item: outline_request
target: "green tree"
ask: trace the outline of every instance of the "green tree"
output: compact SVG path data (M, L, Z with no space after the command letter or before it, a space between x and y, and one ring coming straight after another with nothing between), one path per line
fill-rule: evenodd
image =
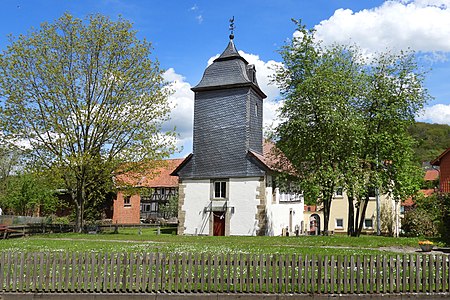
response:
M17 215L26 216L32 216L37 214L41 216L49 215L57 209L58 200L54 194L54 191L47 180L42 174L32 173L24 173L17 175L11 176L7 182L5 192L4 194L0 196L0 202L3 210Z
M168 219L173 217L177 217L178 215L178 195L176 196L170 196L168 202L164 204L160 205L159 209L160 211L164 216L164 218Z
M299 36L283 47L281 54L285 65L277 70L275 81L280 86L285 102L280 112L282 121L275 131L276 144L293 165L306 193L315 190L317 199L322 203L324 216L324 230L327 234L330 209L334 191L338 187L343 187L347 192L349 204L349 235L360 235L362 228L371 191L392 195L396 200L411 194L419 185L407 175L416 171L412 163L412 140L407 131L408 127L414 122L414 118L429 97L423 86L424 74L418 70L414 53L386 54L375 55L370 59L363 56L361 50L354 46L334 45L325 47L315 39L314 30L308 30L297 21Z
M328 234L328 223L332 200L335 191L343 182L342 164L354 148L352 144L357 131L352 103L356 98L360 84L360 65L352 47L337 45L329 48L325 48L315 41L314 31L308 30L298 22L298 30L301 34L301 38L294 38L291 43L283 47L281 53L284 63L284 67L278 69L275 80L280 87L285 98L285 102L280 112L283 121L276 129L277 146L286 156L296 170L306 194L319 200L323 206L324 218L324 234Z
M0 141L0 197L5 193L6 189L7 182L14 168L18 167L19 159L19 152L17 148L13 146L8 145L5 141Z
M174 151L174 136L172 132L161 133L161 123L167 119L169 111L168 94L158 62L151 58L151 46L149 42L137 38L130 22L120 18L115 22L102 15L91 15L84 21L73 17L66 13L53 24L43 23L39 29L11 39L10 44L0 57L0 76L1 120L5 136L10 139L25 140L30 144L30 162L53 170L54 176L59 176L76 204L76 223L79 230L83 222L85 206L89 194L93 195L99 182L106 183L101 187L107 190L111 187L112 174L120 169L125 172L143 165L143 161L160 159Z
M364 70L364 87L357 102L358 118L363 129L360 136L360 147L359 156L354 160L359 162L365 174L362 181L357 184L363 189L356 193L359 215L355 215L355 231L350 234L359 235L362 229L369 198L367 187L374 189L378 194L390 194L395 200L399 201L412 194L419 188L420 182L419 167L413 163L413 140L409 134L408 130L420 110L430 97L423 85L424 73L419 69L414 53L410 52L400 53L384 53L375 55L367 61Z

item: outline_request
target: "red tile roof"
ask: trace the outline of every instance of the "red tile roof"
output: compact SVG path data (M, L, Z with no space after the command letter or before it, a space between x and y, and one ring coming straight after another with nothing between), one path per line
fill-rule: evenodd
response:
M273 171L291 173L291 174L295 173L292 166L290 162L279 149L276 148L275 144L271 141L265 140L263 144L263 153L262 155L254 151L248 151L252 155L264 165L269 169Z
M433 181L439 178L439 171L435 169L429 169L431 170L426 170L426 172L424 178L425 181Z
M412 206L416 203L415 202L413 198L414 197L410 197L406 199L402 202L402 204L403 206L408 207ZM434 189L421 189L423 190L419 190L418 193L422 193L425 197L428 197L432 195L435 191Z
M185 160L183 159L169 159L159 162L155 163L155 166L152 166L147 169L144 169L138 173L137 172L131 173L131 172L119 175L116 178L116 182L122 182L125 184L130 185L141 187L178 187L178 177L169 175ZM117 184L120 186L121 184Z

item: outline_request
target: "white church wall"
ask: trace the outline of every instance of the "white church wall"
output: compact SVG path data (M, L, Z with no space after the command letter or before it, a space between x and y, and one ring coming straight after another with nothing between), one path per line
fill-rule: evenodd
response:
M297 228L301 234L303 217L304 205L303 196L300 194L280 193L277 187L270 198L274 201L268 201L267 209L268 229L267 235L274 236L282 235L285 230L291 235L294 235Z
M252 177L250 178L230 178L229 183L229 207L233 207L234 212L231 216L230 221L230 235L252 236L257 234L258 226L258 222L256 218L257 206L260 202L260 200L256 198L259 193L258 189L260 186L260 178L256 177Z
M183 181L185 197L182 209L185 211L185 223L184 225L185 229L184 234L193 235L209 235L209 212L204 213L204 208L209 206L210 200L210 179L205 180L185 180Z

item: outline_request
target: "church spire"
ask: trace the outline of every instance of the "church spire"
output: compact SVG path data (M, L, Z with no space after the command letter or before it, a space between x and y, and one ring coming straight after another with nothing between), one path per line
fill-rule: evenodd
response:
M234 21L234 16L229 20L230 24L229 27L230 33L229 37L231 41L232 40L234 39L234 28L235 30Z

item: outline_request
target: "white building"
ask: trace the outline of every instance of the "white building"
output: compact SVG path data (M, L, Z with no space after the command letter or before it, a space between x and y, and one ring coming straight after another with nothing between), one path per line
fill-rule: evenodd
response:
M278 235L285 233L294 234L296 229L302 228L304 203L301 195L290 195L284 194L273 188L273 179L277 174L270 158L270 142L263 147L262 125L263 121L263 100L266 96L257 84L255 67L238 54L233 42L233 35L230 35L230 41L224 52L206 69L200 83L192 89L195 93L193 144L193 153L188 156L172 174L179 176L179 234L202 235Z

